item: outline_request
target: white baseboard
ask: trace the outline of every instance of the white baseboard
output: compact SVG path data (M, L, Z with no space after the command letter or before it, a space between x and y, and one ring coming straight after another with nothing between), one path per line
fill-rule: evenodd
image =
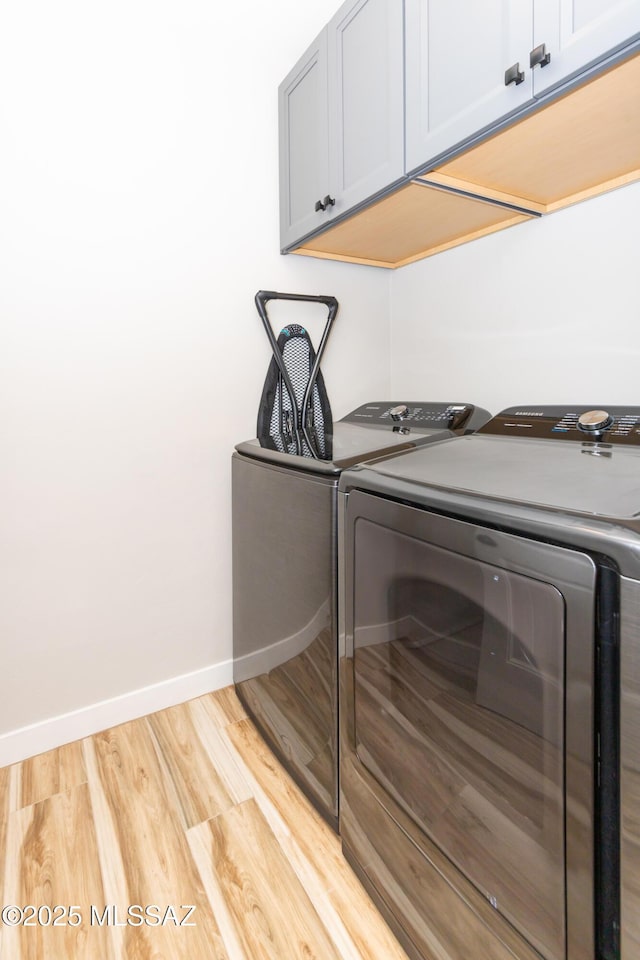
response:
M64 714L0 735L0 767L15 763L65 744L94 734L106 729L186 701L231 684L233 680L232 659L183 675L176 677Z

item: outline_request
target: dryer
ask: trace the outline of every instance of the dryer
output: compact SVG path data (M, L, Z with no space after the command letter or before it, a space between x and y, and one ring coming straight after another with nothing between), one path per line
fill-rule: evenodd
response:
M340 822L343 849L411 957L498 960L635 960L640 954L640 430L640 407L528 406L508 408L473 435L342 473L339 486L339 544L344 557L340 634L341 791Z

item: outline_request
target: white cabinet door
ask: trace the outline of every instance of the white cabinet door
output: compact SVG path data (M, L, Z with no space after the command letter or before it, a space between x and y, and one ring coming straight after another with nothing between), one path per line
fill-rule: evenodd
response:
M327 225L334 218L404 177L403 48L403 5L401 0L347 0L279 87L281 249L288 248L307 235Z
M410 173L533 100L532 72L528 67L533 33L533 10L530 0L485 0L473 3L466 0L405 0L406 114L406 172ZM519 70L521 82L507 84L505 74L511 67Z
M331 184L335 201L334 214L343 213L404 176L403 52L403 5L401 0L347 0L328 24L328 46Z
M325 28L279 87L280 224L281 249L285 248L312 231L324 225L332 214L332 206L323 204L323 198L330 194L329 171L327 60L327 33Z
M635 41L640 41L640 0L534 0L534 22L533 49L546 45L544 53L551 57L547 65L534 67L534 94L539 97L553 87L567 80L587 67Z

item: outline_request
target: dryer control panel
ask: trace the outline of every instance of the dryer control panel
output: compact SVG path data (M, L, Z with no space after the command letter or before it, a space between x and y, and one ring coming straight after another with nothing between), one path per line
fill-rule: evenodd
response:
M633 445L640 446L640 406L596 405L586 405L579 406L541 405L525 405L506 408L478 430L480 434L584 442Z
M461 433L473 432L489 419L490 415L486 410L467 403L420 401L382 401L365 403L344 417L340 421L374 426L378 428L386 426L399 432L407 432L442 428Z

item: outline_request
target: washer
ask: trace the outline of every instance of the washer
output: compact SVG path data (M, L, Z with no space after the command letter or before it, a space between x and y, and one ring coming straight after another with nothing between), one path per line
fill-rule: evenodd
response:
M637 960L640 950L640 407L523 406L506 409L473 435L342 473L339 486L339 542L345 556L340 637L341 796L340 823L343 849L411 957L572 960Z
M475 429L490 418L487 412L466 403L403 402L373 402L362 405L333 426L333 433L323 441L329 460L289 455L274 449L272 443L255 439L238 445L232 458L233 540L233 666L236 691L266 741L333 828L338 828L337 726L337 482L343 469L363 460L386 457Z

